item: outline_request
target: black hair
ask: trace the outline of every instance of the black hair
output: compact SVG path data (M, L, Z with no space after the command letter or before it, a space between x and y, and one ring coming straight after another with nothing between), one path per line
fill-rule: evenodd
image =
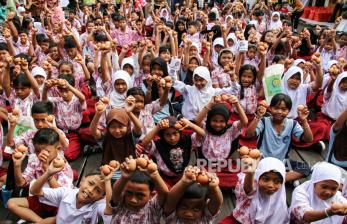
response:
M18 87L20 85L24 87L26 87L31 88L32 86L30 82L27 78L25 74L22 73L20 74L16 77L15 77L13 81L13 85L14 87Z
M254 11L253 15L257 17L259 16L263 16L264 14L264 12L262 10L258 9Z
M256 29L255 25L251 24L248 24L245 29L244 34L245 40L248 40L249 34L250 36L249 32L251 28L252 28Z
M128 96L132 96L139 95L145 97L145 94L143 90L142 89L142 88L137 87L134 87L130 88L127 92L127 98Z
M222 55L225 54L232 54L234 58L234 55L230 49L226 48L224 49L222 49L219 54L218 57L218 64L221 66L220 60Z
M277 106L283 101L288 109L289 110L291 110L292 106L292 102L291 98L288 95L281 93L274 95L271 100L270 105L270 107L273 107Z
M67 49L76 48L76 44L75 44L72 36L67 36L64 41L64 48Z
M250 64L243 64L245 65L241 66L239 73L240 87L241 85L240 94L240 99L243 99L244 97L244 88L242 84L241 83L241 76L243 75L244 71L248 70L252 70L251 71L253 75L253 80L251 85L252 85L256 82L257 76L257 72L256 67Z
M28 17L24 17L22 21L22 25L21 28L24 29L28 30L29 29L29 25L32 21L32 19Z
M217 16L215 12L210 12L208 15L208 19L211 21L213 21L217 19Z
M34 103L31 109L31 114L41 114L46 113L50 115L53 114L54 110L54 107L52 102L48 101L38 101Z
M118 21L125 20L127 19L123 16L119 15L117 19Z
M43 43L49 43L50 41L50 39L45 36L47 35L43 34L38 34L37 33L36 38L38 44Z
M283 179L284 181L283 177L284 178L281 173L275 170L271 170L266 172L265 172L261 175L260 175L259 179L265 174L269 173L273 173L277 175L278 175L281 180L281 184L283 184Z
M54 145L58 143L59 143L59 134L54 130L50 128L42 128L37 131L32 140L33 140L33 144L41 144Z
M131 178L130 179L131 182L139 184L145 184L149 186L150 191L153 191L155 186L153 181L147 172L142 171L138 170L136 170L133 174Z
M29 31L27 29L23 28L19 30L18 33L19 35L23 33L26 33L24 34L29 35Z
M292 22L288 20L283 20L282 22L283 26L285 24L287 24L287 26L292 26Z
M186 188L184 193L182 199L200 199L204 198L205 199L207 195L208 190L207 189L207 188L195 182L194 183L190 185L190 186Z
M50 41L49 48L58 47L58 46L54 41Z
M277 63L282 60L285 60L287 58L283 55L275 55L273 59L273 63Z
M20 53L16 55L15 54L14 59L19 58L25 59L29 64L31 63L32 59L32 57L27 54L23 53Z
M199 24L198 21L194 20L191 20L187 22L187 27L192 26L198 27Z
M167 44L165 45L160 46L159 51L159 55L164 52L165 52L169 51L171 54L171 46Z
M3 50L8 51L8 47L6 43L2 42L0 44L0 50Z
M57 77L60 79L63 79L67 81L71 86L75 87L75 79L73 75L67 74L61 74Z
M99 42L102 41L106 41L108 40L107 35L103 32L95 32L93 35L95 41Z
M248 46L248 50L253 49L257 51L258 48L257 47L255 44L249 44Z

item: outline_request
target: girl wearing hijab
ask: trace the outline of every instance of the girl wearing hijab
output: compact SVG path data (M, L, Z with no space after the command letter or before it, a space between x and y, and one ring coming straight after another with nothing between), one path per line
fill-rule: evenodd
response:
M236 201L236 207L231 215L223 220L220 224L253 224L257 223L266 224L289 224L289 216L286 202L285 179L285 167L283 162L273 157L268 157L263 159L259 162L258 166L254 171L254 168L256 161L243 173L239 173L239 179L235 189Z
M297 112L298 105L302 105L306 106L306 99L309 93L313 91L317 91L321 87L323 79L322 70L320 64L314 63L317 71L316 80L309 84L303 84L303 70L297 66L291 66L284 74L282 81L282 92L290 97L292 101L292 108L288 115L288 118L296 119L298 115Z
M174 88L183 95L184 100L182 108L182 112L183 116L190 120L194 120L197 114L202 110L204 106L206 106L213 96L217 95L223 92L226 93L235 93L234 87L222 88L223 89L217 88L213 88L210 73L207 67L203 66L198 66L194 71L193 75L193 79L194 85L192 86L186 85L184 82L177 80L174 81Z
M125 71L123 70L119 70L112 74L111 80L112 86L106 87L106 95L108 95L110 100L110 108L121 108L125 107L125 103L126 95L127 90L132 87L132 83L130 75Z
M142 89L145 93L145 103L150 103L160 98L164 91L164 89L155 81L148 79L147 79L143 81ZM158 57L154 59L153 59L150 65L150 74L152 77L155 76L163 78L169 76L167 64L164 60L159 57ZM171 102L174 96L174 89L172 88L171 87L168 98L169 99L167 104L165 104L161 110L154 115L154 122L156 123L163 119L164 118L173 114L174 114Z
M198 136L204 136L205 134L204 130L198 126L194 124L185 118L181 118L179 121L176 117L171 116L162 120L143 138L142 143L148 153L150 157L154 159L158 165L158 170L163 176L168 178L163 178L169 181L172 180L176 183L174 180L182 174L185 168L189 162L192 149L196 148L194 139ZM189 128L196 132L191 135L183 135L182 132L183 128ZM153 140L157 134L161 138L158 140ZM176 127L178 123L181 127Z
M103 155L102 164L108 164L112 160L116 160L121 163L125 161L125 158L131 155L135 158L135 139L141 135L141 130L142 126L140 121L132 112L135 106L135 100L127 101L126 108L115 108L109 111L106 116L106 128L104 129L98 127L98 123L101 117L104 113L106 108L102 102L98 102L96 105L96 112L90 126L91 132L96 141L102 141ZM133 123L133 128L131 128L131 123Z
M282 29L282 23L280 19L280 13L278 12L273 12L271 16L271 18L270 23L268 28L269 30L278 29Z
M347 199L344 198L339 190L342 176L340 169L336 166L326 162L317 163L313 168L313 172L310 180L296 187L293 193L290 211L291 219L293 223L300 224L308 223L317 224L342 224L344 219L347 214L347 210L345 208L339 209L332 209L332 203L340 203L347 204Z
M324 94L324 102L322 108L322 113L330 117L331 119L336 120L339 115L346 109L347 109L347 72L343 72L336 77L332 77Z
M234 54L232 55L237 55L238 53L239 42L235 34L236 33L229 33L227 37L227 43L228 47L231 51Z

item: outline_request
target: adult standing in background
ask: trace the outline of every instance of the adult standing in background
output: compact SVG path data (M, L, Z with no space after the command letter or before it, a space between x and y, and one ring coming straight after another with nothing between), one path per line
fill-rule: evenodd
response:
M301 0L289 0L288 2L293 9L293 10L294 11L290 12L291 16L291 19L294 30L292 31L297 32L297 28L299 23L299 20L302 15L304 11L304 5Z

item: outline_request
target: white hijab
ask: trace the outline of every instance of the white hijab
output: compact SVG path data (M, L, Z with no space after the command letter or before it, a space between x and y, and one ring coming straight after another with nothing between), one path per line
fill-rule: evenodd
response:
M228 47L232 52L235 55L237 55L238 51L238 47L239 43L237 38L235 34L236 33L229 33L227 37L227 40L231 40L230 39L235 43L230 47L228 45Z
M126 95L127 90L130 89L132 86L131 82L131 78L129 74L125 71L123 70L119 70L112 74L112 90L110 94L110 104L111 108L121 108L125 107L125 103ZM127 86L127 89L123 94L118 93L114 87L116 80L120 80L118 79L124 80Z
M290 97L292 101L292 108L288 115L288 118L295 118L298 116L297 111L297 106L301 104L302 105L306 105L307 90L306 88L302 88L303 80L303 73L302 69L296 66L291 66L284 74L283 78L282 79L282 92ZM301 81L301 82L297 89L293 89L289 88L288 83L287 83L290 77L299 72L300 73Z
M196 75L206 80L207 82L206 86L200 90L194 85L188 92L188 96L192 101L192 105L194 109L194 111L201 111L208 103L214 95L214 89L212 86L212 82L211 78L210 73L207 67L203 66L199 66L194 70L193 75L193 80Z
M222 46L224 49L224 42L223 38L219 37L217 38L213 41L212 59L213 65L215 68L219 67L218 60L219 53L215 51L214 47L218 45Z
M347 92L344 92L340 90L339 85L342 80L342 79L347 77L347 72L342 72L344 73L339 74L334 83L333 86L332 92L330 98L324 102L322 108L322 112L327 115L331 118L335 120L336 120L339 115L346 109L347 109Z
M278 12L273 12L271 16L270 24L269 26L269 30L278 29L278 28L282 28L282 23L280 17L280 13ZM277 15L279 19L277 21L273 21L273 17L276 15Z
M170 14L166 8L163 8L160 12L160 18L166 18L164 19L168 22L169 21L171 21ZM163 14L166 13L166 15Z
M285 224L289 223L289 217L288 210L286 202L285 179L286 170L283 162L275 158L271 157L263 158L259 163L255 173L255 179L258 183L261 175L267 172L272 171L279 172L283 179L282 185L277 192L270 196L262 194L257 186L256 194L251 203L251 206L249 211L252 224L258 223L265 224Z
M290 210L291 212L296 208L305 204L309 203L309 206L314 210L323 210L326 208L330 208L332 202L339 202L346 203L346 199L343 198L340 191L339 191L332 197L327 200L323 200L318 197L314 191L314 187L316 183L326 180L331 180L335 181L340 185L342 175L340 169L336 166L332 164L325 162L320 162L313 167L313 171L310 180L296 187L293 193L292 201ZM311 222L311 224L339 224L343 222L344 217L335 215L316 222Z

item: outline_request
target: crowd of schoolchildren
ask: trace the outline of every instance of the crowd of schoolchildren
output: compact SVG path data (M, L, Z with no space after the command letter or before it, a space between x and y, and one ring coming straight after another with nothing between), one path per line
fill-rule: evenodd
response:
M305 6L300 0L286 2L261 1L175 2L170 5L166 2L137 0L115 2L101 1L93 5L79 5L63 9L59 0L32 0L17 6L15 11L7 10L0 37L0 156L0 183L4 192L18 188L29 189L27 197L12 197L7 202L8 210L28 223L96 223L101 220L105 223L213 223L220 212L223 201L222 187L236 195L235 209L220 223L265 224L306 223L333 224L343 223L347 212L347 185L343 181L341 169L347 169L347 46L346 13L342 8L342 17L337 17L333 28L311 27L297 28ZM83 156L87 149L102 154L102 159L95 164L95 172L85 175L75 187L76 171L68 164ZM313 165L289 159L288 153L294 147L298 150L312 149L318 153L328 145L326 161ZM268 99L269 83L264 81L272 65L281 65L283 75L277 82L278 92ZM216 172L192 162L194 153L200 161L234 161ZM261 150L261 159L241 154L241 146ZM288 204L285 187L289 184L295 185L295 189ZM245 165L241 171L231 173L230 168L240 164ZM307 177L307 182L297 182Z

